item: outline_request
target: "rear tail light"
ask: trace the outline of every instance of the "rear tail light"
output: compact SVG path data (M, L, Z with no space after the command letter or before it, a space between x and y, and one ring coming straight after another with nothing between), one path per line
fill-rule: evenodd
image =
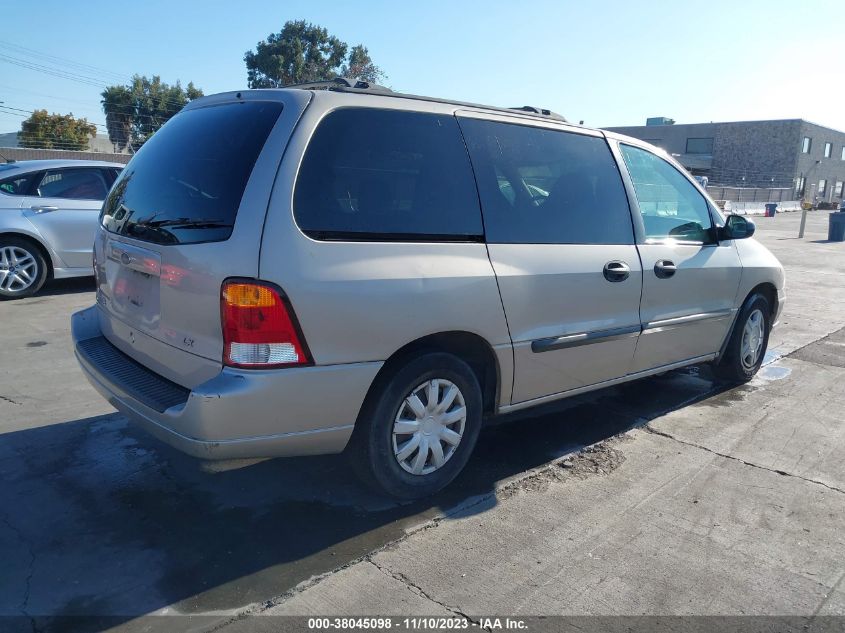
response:
M221 295L221 311L224 345L224 365L242 368L272 368L311 364L311 359L291 306L280 291L272 285L260 282L236 280L224 282Z

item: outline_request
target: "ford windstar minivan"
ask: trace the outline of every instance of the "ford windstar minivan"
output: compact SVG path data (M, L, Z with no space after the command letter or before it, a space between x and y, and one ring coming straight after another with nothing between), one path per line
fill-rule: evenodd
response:
M169 444L202 459L235 459L347 452L360 476L389 495L406 499L428 495L447 485L467 463L485 418L688 365L709 362L728 381L748 381L757 371L784 303L784 271L773 255L753 239L754 223L737 215L724 216L691 176L663 152L636 139L572 125L551 112L533 108L503 109L402 94L361 82L338 80L308 86L226 93L193 100L146 143L120 175L104 203L95 245L96 305L72 316L76 356L90 381L115 407Z

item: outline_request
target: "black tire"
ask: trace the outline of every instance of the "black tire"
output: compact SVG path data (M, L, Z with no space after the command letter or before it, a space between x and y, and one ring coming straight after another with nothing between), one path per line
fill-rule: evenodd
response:
M482 422L482 393L475 374L465 362L450 354L439 352L428 352L410 359L378 384L361 411L347 452L356 473L370 487L393 498L406 500L417 499L434 494L452 482L465 466L477 441ZM394 424L400 413L408 414L406 401L416 390L434 379L451 382L457 389L467 411L460 440L440 467L426 474L413 474L401 466L394 450ZM437 436L443 455L450 450L448 443ZM446 412L459 408L457 396ZM449 388L446 383L438 383L443 395ZM434 465L433 454L422 463ZM433 444L432 434L424 442ZM418 449L409 456L420 455ZM406 446L397 442L397 447Z
M743 383L752 379L762 364L767 349L771 324L771 307L767 298L760 294L754 294L747 299L739 314L723 357L713 368L717 378L734 383ZM746 325L752 317L759 312L762 319L762 339L758 347L755 362L751 363L747 357L743 359L742 348Z
M14 236L0 236L0 300L17 299L31 296L38 292L47 280L48 268L47 263L41 250L32 241ZM23 251L30 259L23 259L28 264L25 269L16 270L14 274L18 280L24 279L24 274L32 278L31 282L24 287L22 281L14 281L9 274L9 267L15 265L8 256L4 258L4 253L14 252L19 255Z

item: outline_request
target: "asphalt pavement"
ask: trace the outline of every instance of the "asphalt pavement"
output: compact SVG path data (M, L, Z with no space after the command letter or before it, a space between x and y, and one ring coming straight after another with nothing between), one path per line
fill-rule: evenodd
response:
M94 302L93 284L87 280L51 283L39 297L0 304L0 617L23 630L114 627L119 630L245 630L272 626L271 614L452 614L703 615L714 614L845 615L845 429L845 243L826 242L827 212L811 212L805 239L797 239L799 213L757 219L759 237L786 265L788 303L760 375L747 385L730 389L713 381L705 366L604 390L513 416L486 430L464 474L446 492L423 502L399 504L375 497L355 483L342 456L275 460L215 474L134 428L95 393L75 365L68 330L69 314ZM150 617L187 613L194 618ZM78 616L71 624L51 617Z

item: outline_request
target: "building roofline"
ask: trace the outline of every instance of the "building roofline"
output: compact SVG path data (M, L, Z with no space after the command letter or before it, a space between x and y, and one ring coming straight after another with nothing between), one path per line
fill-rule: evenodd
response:
M845 134L845 131L801 118L789 118L787 119L740 120L736 121L719 121L688 123L677 123L669 125L639 125L617 126L608 126L600 129L615 131L614 130L637 128L650 128L652 129L665 127L670 128L684 126L721 125L759 123L793 123L791 122L805 123L826 129L841 134Z

